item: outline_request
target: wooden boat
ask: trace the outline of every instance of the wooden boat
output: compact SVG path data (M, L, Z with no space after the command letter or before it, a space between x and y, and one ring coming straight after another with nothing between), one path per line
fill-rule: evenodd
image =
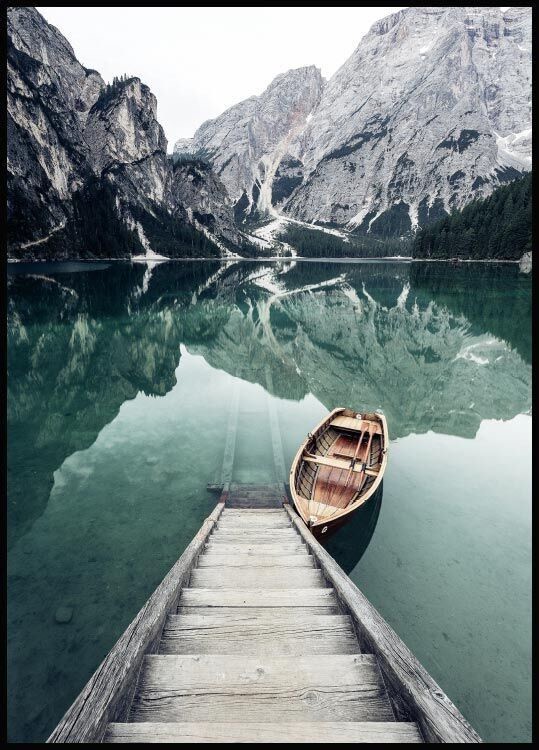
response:
M387 462L388 432L385 416L380 412L359 413L345 408L337 408L321 421L300 447L292 465L290 476L290 490L295 507L302 519L316 537L327 536L346 521L354 512L371 498L381 483Z

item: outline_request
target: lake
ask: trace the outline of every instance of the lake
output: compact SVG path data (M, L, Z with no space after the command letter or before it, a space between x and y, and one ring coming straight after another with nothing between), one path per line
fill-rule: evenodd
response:
M283 481L274 468L269 414L277 415L287 471L301 440L329 409L345 405L361 411L381 408L387 417L391 442L382 496L326 543L329 551L382 614L486 741L531 742L531 280L514 265L379 262L357 263L248 262L226 263L207 261L151 265L122 262L11 264L8 268L8 724L11 742L43 742L104 656L187 545L218 499L206 486L219 481L227 427L234 403L238 404L238 432L233 481L255 483Z

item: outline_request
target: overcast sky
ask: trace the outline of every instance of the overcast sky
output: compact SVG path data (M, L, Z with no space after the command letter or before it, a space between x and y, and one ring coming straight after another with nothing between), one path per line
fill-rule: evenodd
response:
M152 89L158 100L158 119L164 128L170 151L178 137L190 137L203 121L216 116L232 105L254 94L260 94L276 75L292 68L313 64L320 68L324 77L330 77L350 55L374 21L400 9L396 7L374 8L345 8L341 7L311 8L114 8L101 7L79 8L37 7L46 20L56 26L69 41L79 61L86 67L98 70L106 81L124 73L137 76Z

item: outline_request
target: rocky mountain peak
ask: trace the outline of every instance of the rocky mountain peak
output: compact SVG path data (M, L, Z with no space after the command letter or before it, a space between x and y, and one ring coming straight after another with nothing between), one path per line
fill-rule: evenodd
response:
M319 100L324 83L320 70L313 65L291 70L277 76L259 96L253 96L228 109L219 117L202 124L192 139L178 141L175 147L176 153L186 150L194 152L203 151L208 155L236 206L236 215L240 219L257 211L265 211L272 206L271 187L279 162L287 155L289 145L296 134L304 126L307 119Z
M158 153L166 154L167 142L163 129L156 118L157 100L146 85L142 84L139 78L133 77L105 87L91 110L85 130L85 139L89 143L94 159L94 169L99 172L114 163L131 163Z
M408 7L376 22L341 68L326 83L314 66L279 75L259 97L251 97L202 125L191 140L178 142L176 150L206 150L236 205L238 219L279 210L298 220L342 225L353 231L401 235L463 205L476 196L486 196L497 186L531 168L531 12L529 8L461 7Z
M166 152L167 142L156 115L157 99L138 77L120 78L107 85L96 71L85 68L78 62L68 41L33 8L10 8L8 12L8 214L10 255L20 258L82 256L148 255L219 254L218 236L228 234L240 243L242 238L234 227L231 207L224 201L225 189L210 169L196 175L200 195L195 201L193 191L181 189L182 172L175 172ZM197 209L205 224L193 215Z
M285 211L294 217L308 221L331 222L366 231L400 234L463 205L476 195L488 195L494 187L531 167L531 13L523 9L508 16L498 8L443 8L407 8L375 23L349 59L327 83L311 119L297 143L296 154L303 165L303 179L286 204Z

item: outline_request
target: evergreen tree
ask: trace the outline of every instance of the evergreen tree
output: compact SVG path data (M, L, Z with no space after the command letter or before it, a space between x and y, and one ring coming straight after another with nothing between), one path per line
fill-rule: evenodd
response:
M438 258L505 259L516 260L532 248L531 237L532 215L532 172L506 185L499 187L487 199L477 199L466 206L460 211L454 211L448 216L424 228L416 234L413 244L413 256L419 258Z

